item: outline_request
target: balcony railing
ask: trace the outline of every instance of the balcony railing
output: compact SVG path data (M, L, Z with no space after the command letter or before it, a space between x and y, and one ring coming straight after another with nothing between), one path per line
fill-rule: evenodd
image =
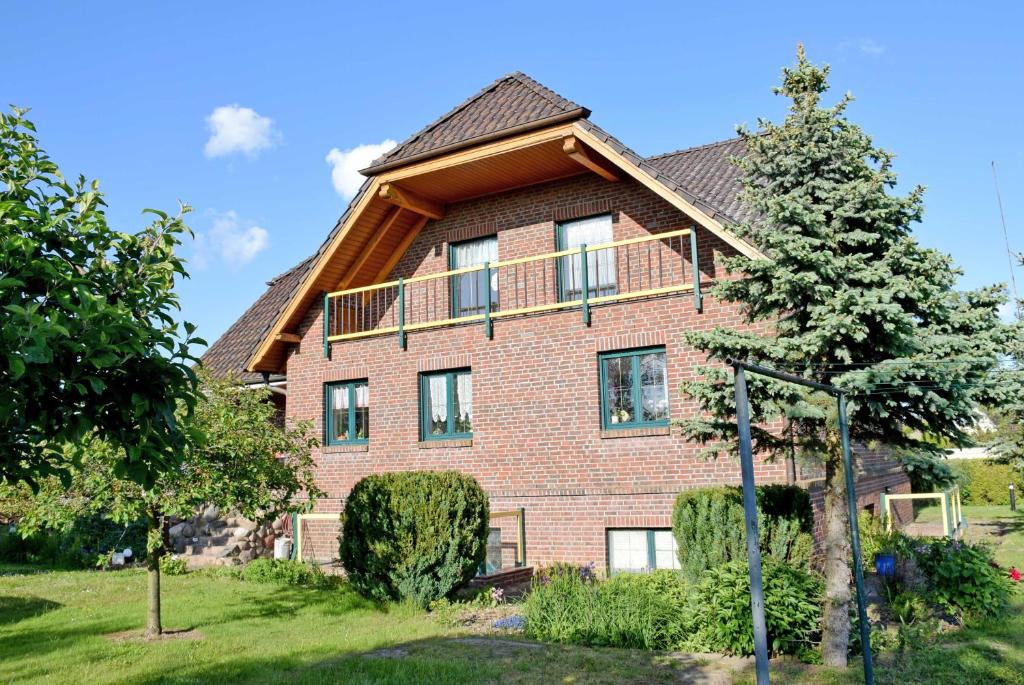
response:
M689 228L642 237L506 260L324 294L324 353L329 356L331 342L397 333L402 348L408 331L481 322L486 336L491 337L495 320L563 309L580 308L584 322L589 324L591 306L693 290L695 308L702 308L695 233Z

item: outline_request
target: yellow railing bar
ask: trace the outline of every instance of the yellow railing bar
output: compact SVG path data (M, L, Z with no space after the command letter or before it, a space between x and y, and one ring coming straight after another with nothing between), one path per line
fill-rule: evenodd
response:
M296 560L302 562L302 523L304 519L317 520L337 520L340 522L340 513L308 513L304 514L297 514L296 523L297 530L293 531L294 535L294 541L296 553Z
M687 291L692 289L692 284L683 284L675 286L668 286L660 288L602 296L588 298L588 302L592 305L629 299L646 297L679 292Z
M332 342L342 340L347 340L383 334L398 332L399 328L395 326L383 328L377 328L345 334L334 335L328 337L328 342Z
M673 231L595 245L586 247L587 253L623 246L688 235L692 229L687 228ZM490 263L490 268L494 269L546 259L552 259L579 254L579 250L574 248L565 250ZM484 270L484 265L477 265L448 271L412 277L405 279L405 285L430 280L453 277ZM328 293L328 298L397 286L399 281L392 281Z
M467 322L481 321L485 318L483 314L476 314L459 317L411 324L406 324L404 328L406 331L415 330L438 326L454 325Z

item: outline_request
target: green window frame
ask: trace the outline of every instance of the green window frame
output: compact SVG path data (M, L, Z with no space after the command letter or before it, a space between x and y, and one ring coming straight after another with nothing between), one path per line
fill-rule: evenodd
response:
M420 427L421 439L425 441L431 440L472 439L472 378L471 369L465 368L420 374ZM432 384L437 391L444 390L444 417L435 423L433 409L434 397L431 393ZM468 407L468 421L464 416ZM460 379L467 380L460 384Z
M666 351L664 346L603 353L599 355L600 396L601 402L601 425L603 430L620 430L637 428L669 426L669 413ZM663 397L653 399L664 403L663 417L651 419L645 417L645 402L644 389L641 361L647 355L661 355L661 361ZM613 410L612 402L609 396L609 382L611 374L608 367L613 363L620 365L628 364L630 384L628 400L633 412L623 409Z
M614 527L606 529L606 565L609 575L617 573L626 573L647 572L664 569L679 570L678 546L670 528L642 528ZM616 533L639 535L645 542L645 565L641 567L624 568L623 566L615 566L612 537ZM657 550L657 538L659 533L663 541L667 540L670 546L668 549ZM658 563L659 550L662 556L662 563ZM670 559L664 559L664 554L670 554Z
M617 273L614 249L592 252L587 254L588 280L588 298L601 296L617 294ZM563 302L581 299L582 283L576 283L581 264L581 257L575 254L561 257L556 262L558 293L559 301ZM577 245L569 246L565 236L566 228L575 224L606 218L611 231L607 239L594 244L614 241L614 218L610 212L558 222L555 227L555 243L556 251L563 251Z
M486 313L486 298L485 285L481 283L486 277L485 270L450 277L450 299L451 317L456 318ZM496 234L450 243L448 247L448 266L450 271L478 264L458 264L457 253L459 248L476 243L493 242L494 261L498 260L498 239ZM492 269L491 278L490 308L492 312L499 310L499 294L497 286L497 271ZM463 289L473 294L471 301L463 301Z
M367 444L369 440L369 397L368 380L360 380L326 383L324 387L324 441L326 445L340 445ZM346 407L341 409L345 416L339 421L335 411L335 393L345 393ZM359 409L357 399L361 389L365 394L366 411L361 431L359 427ZM343 428L347 437L338 438L339 428Z

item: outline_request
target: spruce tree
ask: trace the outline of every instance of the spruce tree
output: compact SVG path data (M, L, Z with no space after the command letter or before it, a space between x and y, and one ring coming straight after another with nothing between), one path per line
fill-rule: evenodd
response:
M681 389L704 410L682 424L684 436L704 445L706 455L736 450L731 374L720 362L730 357L748 359L848 389L851 438L858 445L879 443L895 447L934 451L936 435L955 445L969 444L970 416L983 379L996 365L1001 344L996 309L1003 299L1000 287L959 294L953 288L958 273L949 257L917 244L910 229L921 218L923 189L917 186L905 195L896 195L892 154L875 146L867 134L845 117L852 97L847 94L831 107L821 104L829 69L808 62L801 45L795 66L783 70L782 85L773 91L793 101L781 126L760 119L756 133L740 128L748 152L734 162L743 170L743 198L755 218L736 229L768 256L763 261L737 256L721 259L729 277L720 280L712 291L720 300L737 303L748 325L740 329L719 328L686 334L686 343L708 354L709 363ZM755 448L763 458L781 457L795 447L802 458L823 461L825 477L823 570L826 580L822 652L826 664L844 666L847 662L851 589L849 523L834 400L796 386L753 376L749 381Z

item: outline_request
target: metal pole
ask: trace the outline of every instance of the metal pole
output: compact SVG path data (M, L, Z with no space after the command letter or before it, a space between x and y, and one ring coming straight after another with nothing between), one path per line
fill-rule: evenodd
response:
M405 316L405 291L404 278L398 278L398 317L399 321L398 326L398 340L400 349L406 349Z
M748 562L751 591L751 604L754 639L756 679L757 685L770 685L761 559L759 541L749 408L744 368L739 364L734 364L734 388L738 429Z
M491 285L491 268L489 262L485 262L484 267L485 287L485 298L484 321L485 335L490 340L493 336L493 331L491 315L492 300Z
M323 348L324 358L329 359L330 357L330 346L329 337L330 319L329 300L328 293L323 293Z
M839 425L841 437L843 463L845 475L850 524L852 549L859 621L864 668L864 681L866 685L874 685L873 661L870 643L870 631L865 604L864 579L857 516L856 499L846 407L845 393L839 392L837 396Z
M1010 512L1016 512L1016 506L1015 487L1013 483L1009 483L1009 490Z

